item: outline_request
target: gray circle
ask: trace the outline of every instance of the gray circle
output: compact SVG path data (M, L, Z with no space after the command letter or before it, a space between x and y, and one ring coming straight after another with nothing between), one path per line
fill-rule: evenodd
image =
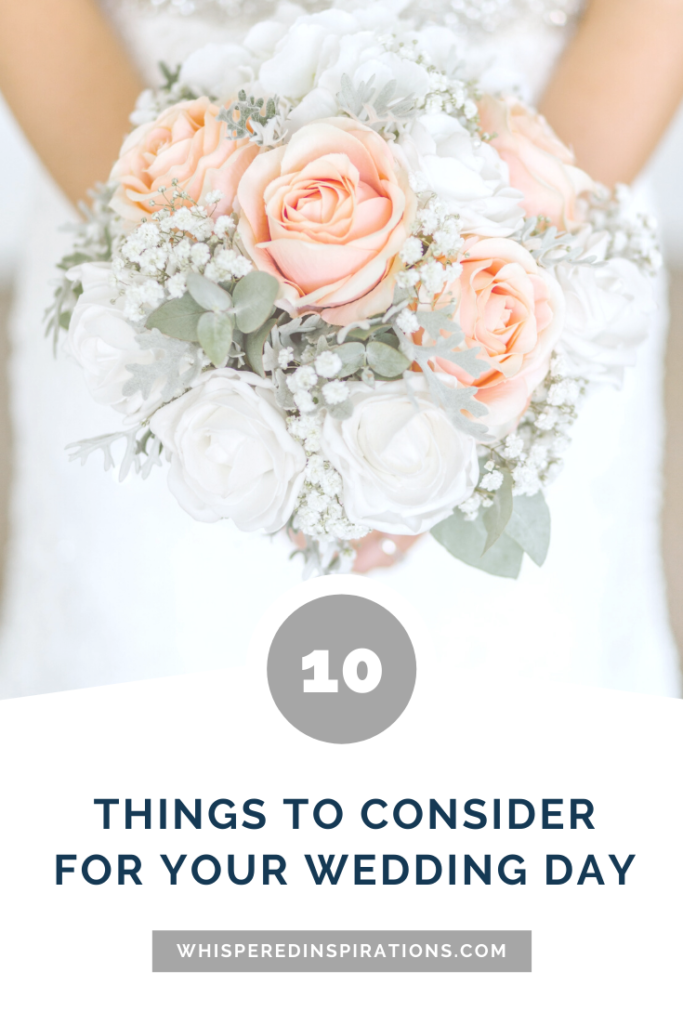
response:
M270 646L267 663L268 682L274 701L285 718L300 731L316 739L333 743L350 743L368 739L381 733L396 721L409 703L416 680L416 656L409 635L398 619L382 606L368 599L352 595L330 595L315 599L296 610L280 626ZM381 675L376 660L371 667L356 653L363 649L374 652L381 664ZM362 692L370 670L380 679L369 692ZM327 692L312 692L311 687L321 684L328 687ZM344 662L351 685L344 678Z

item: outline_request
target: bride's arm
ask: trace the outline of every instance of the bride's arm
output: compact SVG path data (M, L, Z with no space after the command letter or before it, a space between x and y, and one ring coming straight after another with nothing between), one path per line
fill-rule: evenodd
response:
M608 185L631 181L645 164L674 114L683 94L683 0L592 0L575 36L562 58L539 107L561 139L574 147L578 164L596 179Z
M106 180L124 135L129 128L128 116L143 85L117 37L93 0L0 0L0 90L11 107L29 141L64 192L73 201L81 200L96 181Z

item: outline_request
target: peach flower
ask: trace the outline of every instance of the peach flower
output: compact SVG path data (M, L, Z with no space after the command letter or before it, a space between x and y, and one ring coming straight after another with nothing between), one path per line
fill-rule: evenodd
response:
M478 102L482 129L496 136L489 141L509 167L511 185L521 191L525 198L521 204L529 216L546 216L557 229L574 230L584 220L578 200L580 195L594 190L595 184L587 174L575 166L573 153L560 141L542 116L532 111L514 97L499 99L486 95Z
M154 212L149 200L160 201L160 187L169 188L173 180L198 203L212 190L220 190L224 197L216 207L214 217L231 212L239 180L260 149L248 139L235 141L227 137L228 126L216 119L221 109L204 96L198 99L178 103L167 109L153 122L139 126L125 140L119 158L109 177L118 187L111 201L111 207L128 221L138 221Z
M391 148L377 133L348 118L336 117L317 121L298 130L286 145L258 155L245 173L238 188L239 230L245 249L258 268L278 277L282 283L280 302L294 317L307 310L316 310L329 323L342 326L386 310L391 303L396 272L403 267L398 254L410 231L417 205L403 168L397 163Z
M480 239L474 238L467 241L461 276L450 283L439 297L437 308L456 303L455 320L464 332L467 348L479 348L478 358L490 367L475 379L454 363L440 358L435 360L441 370L456 376L462 384L478 387L476 398L488 407L488 414L481 419L494 437L501 438L514 429L529 403L532 393L548 372L551 356L564 322L564 297L560 287L552 275L538 267L530 253L516 242L502 238Z

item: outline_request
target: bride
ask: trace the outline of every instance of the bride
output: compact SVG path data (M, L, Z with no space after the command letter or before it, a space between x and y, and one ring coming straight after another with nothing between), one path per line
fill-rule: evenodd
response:
M67 246L57 228L74 217L73 208L95 181L106 179L140 90L158 80L158 61L173 65L205 43L239 43L254 22L269 18L289 22L304 10L259 0L94 0L27 0L0 5L0 87L49 173L36 189L12 322L14 350L10 367L15 450L10 539L0 640L0 696L12 696L215 668L243 661L253 626L267 603L300 580L300 564L288 560L287 541L240 533L227 520L210 527L192 520L169 498L162 472L143 484L136 477L121 486L92 461L83 468L67 460L64 449L69 442L115 429L107 411L90 401L79 368L62 356L55 361L41 321L54 268ZM661 383L665 315L661 313L622 392L602 392L589 400L577 425L561 478L550 491L554 537L544 569L527 564L518 582L491 577L454 560L428 535L403 557L406 540L370 535L358 556L361 570L387 566L383 580L417 604L431 626L434 644L471 685L490 677L611 687L671 696L678 695L677 661L667 617L658 532L663 421ZM560 136L573 146L581 166L605 184L636 179L672 115L683 91L683 4L678 0L545 0L385 0L395 13L455 29L484 72L487 88L518 88L544 112ZM308 12L336 5L301 0ZM336 6L353 9L361 0L339 0Z

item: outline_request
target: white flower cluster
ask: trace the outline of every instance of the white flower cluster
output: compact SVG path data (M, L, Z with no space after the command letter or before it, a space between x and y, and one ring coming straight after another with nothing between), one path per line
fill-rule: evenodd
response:
M579 403L586 390L586 382L567 375L567 362L562 355L556 355L552 360L550 372L543 383L536 391L531 404L516 431L510 434L498 445L490 449L491 458L484 464L484 471L473 494L458 507L468 521L475 521L481 508L491 507L493 493L503 485L505 471L512 477L512 495L535 495L554 479L561 468L563 456L569 443L569 432L577 416Z
M342 477L320 454L309 457L306 468L304 485L300 493L293 520L293 526L308 536L316 538L333 538L341 540L360 539L369 532L367 528L353 523L346 517L341 501L342 491Z
M192 272L204 274L211 281L219 283L237 280L253 270L252 263L234 247L235 223L233 216L220 216L214 221L211 216L211 209L223 196L217 191L208 195L205 204L176 205L177 201L192 202L185 194L175 189L168 205L154 212L149 220L144 220L129 234L121 238L112 260L112 286L118 287L125 300L126 317L134 322L140 322L167 298L180 298L187 290L187 275Z
M607 259L618 257L626 259L640 267L644 271L654 275L662 268L662 258L657 235L657 221L652 215L637 208L631 190L625 185L621 184L616 186L613 194L609 193L598 195L590 206L590 220L595 232L606 231L610 237L610 242L605 255Z
M418 65L425 74L421 88L415 98L415 107L428 115L443 114L456 117L471 134L477 135L479 119L477 103L477 91L471 83L448 74L435 65L419 33L407 38L398 32L381 37L380 41L388 53L396 53L402 60Z
M436 196L423 197L423 204L419 210L414 234L409 237L402 247L400 255L407 269L398 273L397 282L401 288L419 290L423 299L429 302L442 291L447 282L454 280L460 273L458 258L462 249L463 241L460 231L460 217L449 211L448 205ZM402 319L397 325L408 334L417 330L417 322L407 309L401 315Z

